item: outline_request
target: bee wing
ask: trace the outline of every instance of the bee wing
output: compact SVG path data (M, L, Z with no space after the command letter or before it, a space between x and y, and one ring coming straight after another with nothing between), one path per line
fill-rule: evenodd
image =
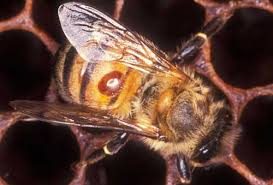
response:
M141 71L150 73L153 72L160 72L164 74L171 74L179 70L174 70L175 67L169 63L165 54L154 46L151 42L137 34L130 31L116 21L99 11L89 6L73 2L63 4L59 7L58 12L61 26L68 40L76 49L80 56L88 62L115 61L121 62L128 66Z
M158 128L152 126L149 128L142 128L135 124L128 121L123 120L115 118L105 112L104 112L78 105L68 104L58 104L35 101L21 100L11 101L10 104L15 110L24 114L30 117L43 121L51 123L76 126L87 128L103 129L106 130L119 131L131 133L157 139L160 137Z

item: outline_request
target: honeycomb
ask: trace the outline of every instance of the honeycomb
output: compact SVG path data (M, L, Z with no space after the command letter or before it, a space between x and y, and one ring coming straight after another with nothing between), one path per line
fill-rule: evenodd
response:
M108 184L113 185L173 185L179 182L176 166L173 158L164 159L158 154L150 150L138 141L137 137L132 139L118 154L109 157L91 166L79 165L90 153L101 146L113 135L109 132L93 133L77 128L59 127L42 122L28 122L10 108L8 102L17 99L26 99L52 101L57 100L56 89L51 78L51 71L54 64L54 54L65 39L60 27L57 16L57 7L66 0L1 0L0 5L0 121L0 184L27 185L58 185L62 184L79 185L83 184L102 185ZM150 39L163 50L170 53L174 53L179 45L188 38L201 29L202 25L217 15L224 15L228 20L224 27L205 45L192 65L197 72L205 76L219 88L225 94L231 105L236 124L240 124L242 128L241 135L230 154L224 157L220 163L207 167L194 169L192 185L219 184L249 184L258 185L273 184L273 49L273 2L268 0L149 0L91 0L85 2L111 15L122 22L126 26Z

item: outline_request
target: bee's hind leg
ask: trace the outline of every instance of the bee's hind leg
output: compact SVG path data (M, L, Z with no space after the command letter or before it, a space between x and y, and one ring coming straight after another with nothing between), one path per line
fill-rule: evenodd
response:
M224 18L220 16L214 18L204 26L202 30L185 43L182 46L171 59L172 63L178 66L182 66L186 64L190 64L194 59L194 58L199 51L203 44L207 41L209 37L213 36L216 33L222 28L225 23L227 18L224 19Z
M184 184L189 184L191 182L192 176L192 171L190 163L188 159L183 155L177 155L177 168L180 175L180 181Z
M120 133L112 139L102 148L95 151L84 161L82 163L86 165L93 164L104 158L108 155L113 155L117 153L126 143L128 139L129 134L125 133Z

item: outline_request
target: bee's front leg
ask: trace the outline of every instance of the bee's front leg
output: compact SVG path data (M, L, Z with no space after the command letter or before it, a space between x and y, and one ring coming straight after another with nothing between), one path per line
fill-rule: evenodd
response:
M128 136L130 135L126 133L123 133L119 134L112 139L102 148L95 151L89 156L88 157L84 162L83 160L83 164L87 165L92 164L93 164L104 158L108 155L113 155L117 153L126 143L128 140Z
M227 18L223 19L225 18L219 16L214 18L204 26L202 30L195 35L189 40L182 45L182 46L172 58L171 60L173 64L180 66L182 66L185 64L190 64L193 60L196 55L199 51L202 46L208 39L209 38L219 31L225 23Z
M183 184L189 184L191 181L192 177L192 173L190 164L188 159L183 155L177 155L177 168L179 172L180 176L180 179Z

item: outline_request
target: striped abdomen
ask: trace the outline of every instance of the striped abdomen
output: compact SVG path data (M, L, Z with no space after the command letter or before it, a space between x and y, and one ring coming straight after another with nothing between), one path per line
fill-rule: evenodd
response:
M67 45L58 52L55 70L55 79L59 90L62 97L66 100L73 103L83 104L94 108L103 109L113 109L118 108L131 101L141 84L143 75L138 71L132 69L117 61L105 62L102 61L98 62L87 62L81 58L74 47L70 45Z

